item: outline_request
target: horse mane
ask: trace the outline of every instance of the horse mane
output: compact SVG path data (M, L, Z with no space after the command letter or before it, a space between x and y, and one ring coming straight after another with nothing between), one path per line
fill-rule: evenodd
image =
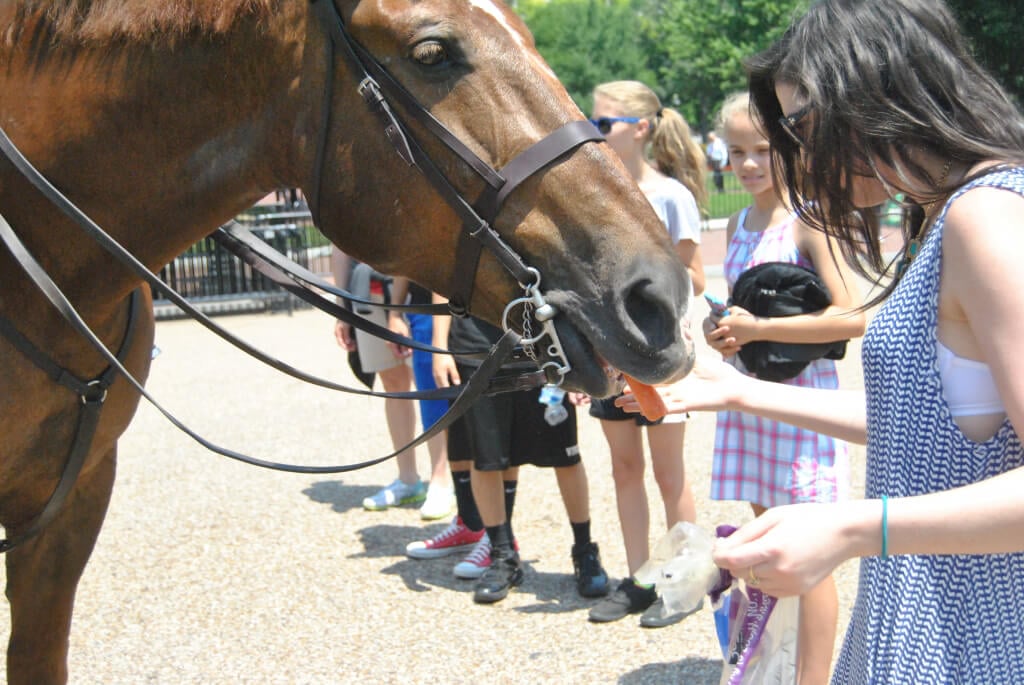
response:
M279 0L27 0L18 7L13 27L15 36L28 27L38 30L42 24L52 40L58 42L101 44L122 40L172 42L186 35L213 35L227 32L242 17L263 17L272 13L281 4Z

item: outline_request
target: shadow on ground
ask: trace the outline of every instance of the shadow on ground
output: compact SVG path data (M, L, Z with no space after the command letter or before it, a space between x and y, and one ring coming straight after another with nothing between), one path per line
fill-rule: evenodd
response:
M722 661L698 658L691 658L668 663L653 663L647 664L633 671L623 674L617 681L619 685L648 685L666 683L670 683L682 685L719 685L722 668Z
M381 488L377 486L355 485L346 485L344 481L333 480L329 481L318 481L301 491L311 500L318 503L331 505L332 510L339 513L344 513L350 510L361 508L363 499L376 493Z
M536 570L537 560L523 558L524 583L511 592L534 597L537 603L516 608L522 614L556 614L585 610L598 600L581 598L577 593L574 578L570 571L563 573ZM408 590L422 592L438 589L466 593L466 602L472 602L471 595L476 581L457 578L452 573L453 568L464 556L463 552L444 557L422 560L404 558L380 569L380 573L399 577ZM430 537L442 531L449 524L439 522L424 526L408 526L384 524L366 527L358 531L362 550L351 554L348 558L391 558L404 555L405 546L410 542ZM571 561L566 558L567 569L571 569Z

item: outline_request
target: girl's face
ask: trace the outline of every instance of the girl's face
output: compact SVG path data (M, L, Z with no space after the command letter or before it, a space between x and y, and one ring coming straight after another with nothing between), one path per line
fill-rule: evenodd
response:
M610 147L618 154L621 159L627 160L638 154L642 156L643 152L643 132L646 128L646 122L631 123L618 121L611 124L611 128L605 137ZM592 119L621 117L625 115L620 105L616 102L599 95L595 97L592 115Z
M772 190L771 162L769 141L758 131L750 117L744 112L738 112L725 121L724 136L728 147L730 163L737 178L745 190L754 196Z

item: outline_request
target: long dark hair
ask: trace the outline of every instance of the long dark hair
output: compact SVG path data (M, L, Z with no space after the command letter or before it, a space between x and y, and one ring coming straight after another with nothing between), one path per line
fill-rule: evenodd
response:
M893 192L911 192L924 205L943 200L969 179L955 178L942 183L921 167L918 156L923 151L963 168L988 159L1014 164L1024 163L1024 118L996 81L975 62L949 8L940 0L825 0L816 3L773 46L747 61L751 101L765 127L773 150L773 172L789 190L791 202L807 223L834 236L855 272L878 281L890 270L879 244L878 216L874 210L853 207L848 181L858 175L878 175L880 163L896 170L898 182ZM801 131L811 162L803 163L801 148L780 125L781 108L774 89L777 83L789 83L812 110ZM907 201L903 230L905 241L918 236L926 219L921 204ZM883 299L895 285L897 275L871 304Z

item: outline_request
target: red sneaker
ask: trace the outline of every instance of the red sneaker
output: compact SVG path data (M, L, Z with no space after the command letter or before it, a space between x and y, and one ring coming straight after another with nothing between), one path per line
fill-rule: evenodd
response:
M455 577L465 579L478 579L491 566L491 545L488 536L485 534L476 545L473 549L472 552L453 568L453 573Z
M492 547L486 533L467 556L452 569L455 577L463 579L479 579L491 565L492 561L491 553ZM514 551L519 552L518 540L513 540Z
M460 517L456 516L445 530L428 540L409 543L406 548L406 553L410 558L419 559L433 559L468 550L474 547L485 535L485 530L472 531L465 526Z

